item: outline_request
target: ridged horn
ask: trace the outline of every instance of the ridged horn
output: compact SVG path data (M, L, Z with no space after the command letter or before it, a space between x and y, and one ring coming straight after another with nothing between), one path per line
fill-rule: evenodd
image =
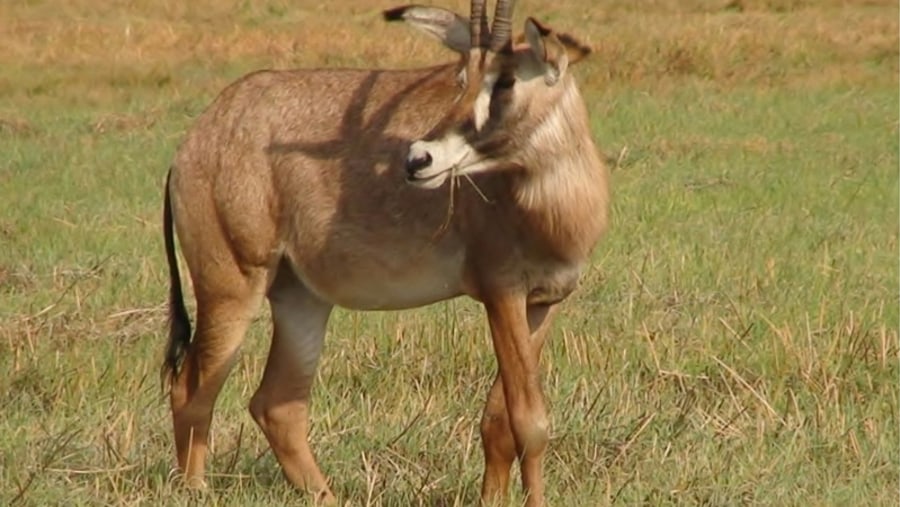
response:
M485 0L471 0L470 16L471 48L476 48L483 47L488 36L489 32L485 10Z
M491 30L491 36L489 48L492 52L499 52L503 47L511 38L511 30L512 12L515 0L498 0Z

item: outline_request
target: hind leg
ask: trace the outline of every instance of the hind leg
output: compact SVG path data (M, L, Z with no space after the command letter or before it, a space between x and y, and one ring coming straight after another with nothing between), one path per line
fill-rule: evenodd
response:
M236 354L251 320L261 301L265 278L261 273L254 276L240 275L241 279L223 277L214 279L220 286L226 279L234 283L228 284L228 292L212 290L211 284L195 284L197 299L197 329L187 350L180 372L173 380L170 395L178 464L189 486L202 487L210 427L215 401L234 362Z
M318 501L333 502L334 497L314 458L308 442L310 390L313 382L332 305L317 298L298 279L286 262L282 262L274 282L268 293L274 323L273 338L269 355L261 383L250 403L251 414L265 434L276 457L289 481L298 488L312 492Z

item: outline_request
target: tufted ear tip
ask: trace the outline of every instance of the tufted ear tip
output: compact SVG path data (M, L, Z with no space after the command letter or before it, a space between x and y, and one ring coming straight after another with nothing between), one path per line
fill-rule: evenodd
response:
M396 22L401 21L406 23L418 30L436 38L450 49L459 53L466 53L470 46L470 33L468 19L446 9L441 8L410 4L385 10L381 13L386 22Z
M571 35L564 33L556 33L557 37L565 47L571 64L573 64L585 58L594 52L594 48L581 42Z
M559 32L533 18L528 18L525 25L524 36L537 56L547 61L559 60L564 54L568 64L575 64L593 52L592 48L571 35Z
M389 22L396 21L400 21L404 20L404 16L407 10L413 6L407 5L384 10L382 13L384 20Z

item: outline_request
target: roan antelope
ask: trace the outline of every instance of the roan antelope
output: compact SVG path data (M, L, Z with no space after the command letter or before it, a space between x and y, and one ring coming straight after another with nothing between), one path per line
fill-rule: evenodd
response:
M607 171L592 140L586 109L569 68L591 51L575 39L529 19L520 38L510 39L511 0L500 0L490 29L483 0L473 0L470 20L438 7L406 6L384 12L387 20L403 20L430 34L461 56L458 62L424 69L398 71L333 69L255 72L227 87L197 121L178 150L165 187L164 236L170 275L170 335L162 374L169 384L178 464L189 484L202 484L213 406L250 322L265 296L275 322L271 348L261 383L249 406L290 483L329 503L335 499L308 444L309 398L332 306L363 310L385 310L418 307L465 294L484 304L500 371L488 394L480 429L486 459L481 499L489 504L506 496L512 462L518 457L528 506L544 504L542 461L548 442L548 422L539 375L539 356L555 307L572 292L608 219ZM192 337L174 247L173 224L192 280L197 302L196 329Z

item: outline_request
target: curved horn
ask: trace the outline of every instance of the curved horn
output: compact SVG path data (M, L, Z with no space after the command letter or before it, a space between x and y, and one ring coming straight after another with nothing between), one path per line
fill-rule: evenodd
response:
M512 11L515 0L498 0L491 30L491 37L489 49L493 52L499 52L511 37L511 31Z
M485 0L471 0L470 16L471 48L477 48L482 47L488 34L487 21L485 11Z

